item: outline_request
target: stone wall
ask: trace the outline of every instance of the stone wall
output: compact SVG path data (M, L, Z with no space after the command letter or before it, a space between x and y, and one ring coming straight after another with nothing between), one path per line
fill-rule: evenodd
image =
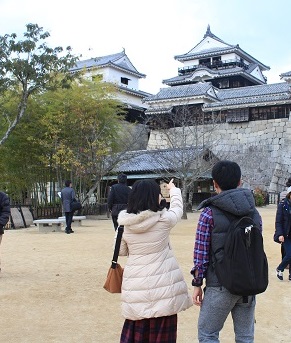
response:
M243 186L253 189L257 187L268 191L279 192L286 188L285 185L286 181L291 175L291 112L288 119L279 119L259 121L253 121L241 123L226 123L196 127L169 129L166 133L159 131L151 131L147 149L161 149L174 147L170 140L181 142L174 146L184 146L181 143L186 136L186 145L198 146L203 144L209 147L216 156L220 159L230 159L235 161L241 166L242 172Z

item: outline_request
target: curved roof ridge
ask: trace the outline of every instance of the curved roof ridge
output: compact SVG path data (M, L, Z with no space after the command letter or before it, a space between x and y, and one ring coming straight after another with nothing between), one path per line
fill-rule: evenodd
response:
M221 43L225 44L230 47L232 48L236 46L231 44L227 43L212 33L210 29L210 25L208 24L206 32L202 40L192 48L186 53L181 55L178 55L174 56L174 59L178 59L180 57L188 55L192 51L198 46L199 46L204 39L205 41L205 38L210 37L220 42Z

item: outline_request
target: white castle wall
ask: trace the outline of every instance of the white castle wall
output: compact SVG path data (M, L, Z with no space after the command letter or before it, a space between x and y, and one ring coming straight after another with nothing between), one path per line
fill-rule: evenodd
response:
M214 127L211 125L203 125L194 130L193 127L186 128L187 145L195 146L205 144L220 159L230 159L235 161L241 166L244 184L253 189L258 187L264 190L279 192L285 189L286 180L291 176L291 119L289 115L289 119L280 119L257 121L253 121L242 123L228 123L218 124ZM180 128L168 130L167 135L159 131L151 131L147 149L162 149L174 147L168 143L168 135L173 138L181 140L185 135ZM198 140L193 132L199 132Z

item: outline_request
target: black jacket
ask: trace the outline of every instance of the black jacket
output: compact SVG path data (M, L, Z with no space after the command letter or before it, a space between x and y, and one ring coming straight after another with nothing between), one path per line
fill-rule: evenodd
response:
M1 236L4 232L4 228L8 221L10 216L10 204L8 196L3 192L0 192L0 234Z
M125 209L128 203L128 199L131 188L127 186L128 185L123 183L119 183L112 186L108 197L108 208L111 212L112 210L112 215L116 215L118 214L120 210Z
M224 213L224 212L228 212L229 215L233 215L239 217L248 216L252 218L258 227L261 227L261 217L255 206L255 202L252 193L247 189L241 188L237 188L222 192L210 198L203 201L198 207L198 209L210 207L212 211L214 226L213 230L211 233L211 248L209 252L209 258L210 264L207 269L206 278L206 286L219 287L220 285L211 262L212 260L212 250L215 251L224 246L226 236L230 222Z
M279 236L284 236L284 238L290 237L291 219L291 204L287 198L286 198L278 204L276 215L275 224L275 228L274 241L280 243L279 240Z

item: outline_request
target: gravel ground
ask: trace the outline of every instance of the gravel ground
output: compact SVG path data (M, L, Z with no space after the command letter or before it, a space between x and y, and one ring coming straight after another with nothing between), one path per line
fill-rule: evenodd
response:
M120 294L108 294L102 287L111 262L114 232L111 219L87 219L80 228L75 228L75 234L68 235L63 232L39 233L36 227L6 231L3 237L1 248L2 271L0 278L1 320L0 343L52 343L118 343L123 321L120 311ZM287 279L281 282L277 279L274 272L280 258L280 246L272 241L274 229L274 221L276 206L270 205L259 210L263 218L265 248L269 260L270 282L267 291L257 297L256 322L256 343L290 342L290 316L291 284ZM192 266L192 254L195 229L199 212L188 214L188 220L182 220L173 230L171 236L172 245L189 286L189 290L192 294L190 270ZM197 320L200 309L194 306L178 315L178 343L186 343L197 342ZM221 343L233 343L234 339L231 319L229 317L221 334ZM125 264L125 257L121 257L120 263Z

